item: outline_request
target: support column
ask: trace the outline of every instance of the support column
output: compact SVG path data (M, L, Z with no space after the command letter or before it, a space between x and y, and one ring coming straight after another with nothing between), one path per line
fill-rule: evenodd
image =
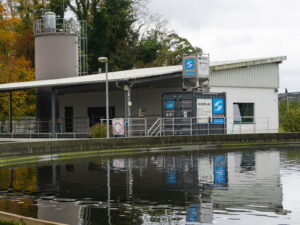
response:
M51 132L54 134L56 131L56 110L55 97L55 93L53 89L51 89Z
M132 104L131 99L131 85L128 85L127 96L127 102L128 100L127 104L128 108L128 113L127 111L128 115L128 118L132 117L131 116L131 108Z
M9 102L9 133L12 133L13 129L12 116L12 92L9 92L9 100L8 98Z
M128 137L132 136L131 135L131 104L132 106L131 97L131 85L128 85L127 96L127 108L128 124Z
M125 96L124 103L124 116L126 120L128 117L128 85L124 85L124 98Z

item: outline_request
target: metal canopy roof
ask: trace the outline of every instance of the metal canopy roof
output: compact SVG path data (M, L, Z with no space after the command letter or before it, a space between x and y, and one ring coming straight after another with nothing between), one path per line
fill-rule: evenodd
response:
M48 87L65 87L70 86L92 84L105 82L105 74L104 73L100 74L90 75L76 77L55 79L23 82L8 83L4 84L0 84L0 92L4 92L20 90L35 88ZM138 69L128 70L116 72L112 72L108 73L108 77L110 82L119 81L136 81L140 79L151 78L157 79L157 77L162 76L181 73L182 71L182 64L177 66L173 66L159 67ZM264 64L273 63L280 63L286 59L285 55L280 57L266 58L253 59L219 62L212 62L210 67L211 71L223 70L228 69L244 67Z

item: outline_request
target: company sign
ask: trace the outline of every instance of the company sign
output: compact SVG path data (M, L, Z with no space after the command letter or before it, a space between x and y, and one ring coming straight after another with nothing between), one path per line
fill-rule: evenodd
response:
M224 114L224 99L213 99L213 113L216 114Z
M113 135L118 136L124 136L125 132L125 122L123 118L114 118L112 121L112 125Z
M166 100L165 103L165 109L174 109L175 107L175 101L173 100Z
M197 77L197 58L198 57L194 56L183 57L183 77L186 78L193 78Z
M185 60L184 64L185 62L185 68L186 70L195 69L195 60L193 59L189 59Z
M199 57L198 62L199 62L198 69L199 79L208 79L209 77L210 66L209 61L209 56L208 54L206 55L203 54L203 55Z
M212 117L212 99L197 99L197 123L208 123L209 121Z

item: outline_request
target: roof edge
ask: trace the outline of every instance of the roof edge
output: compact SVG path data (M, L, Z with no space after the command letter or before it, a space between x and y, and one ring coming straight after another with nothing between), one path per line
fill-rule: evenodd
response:
M213 66L210 67L211 71L223 70L237 68L252 66L265 64L276 63L281 63L285 60L287 60L287 57L285 56L277 56L279 57L265 58L249 60L242 62L235 62L221 65L217 65Z

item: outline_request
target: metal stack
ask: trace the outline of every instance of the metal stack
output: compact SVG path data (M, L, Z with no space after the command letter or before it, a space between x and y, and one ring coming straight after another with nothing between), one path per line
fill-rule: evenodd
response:
M183 90L190 91L194 90L198 90L202 92L207 92L209 91L208 87L209 73L210 63L209 58L209 54L202 54L201 56L197 55L183 57L183 71L182 75L183 81Z

